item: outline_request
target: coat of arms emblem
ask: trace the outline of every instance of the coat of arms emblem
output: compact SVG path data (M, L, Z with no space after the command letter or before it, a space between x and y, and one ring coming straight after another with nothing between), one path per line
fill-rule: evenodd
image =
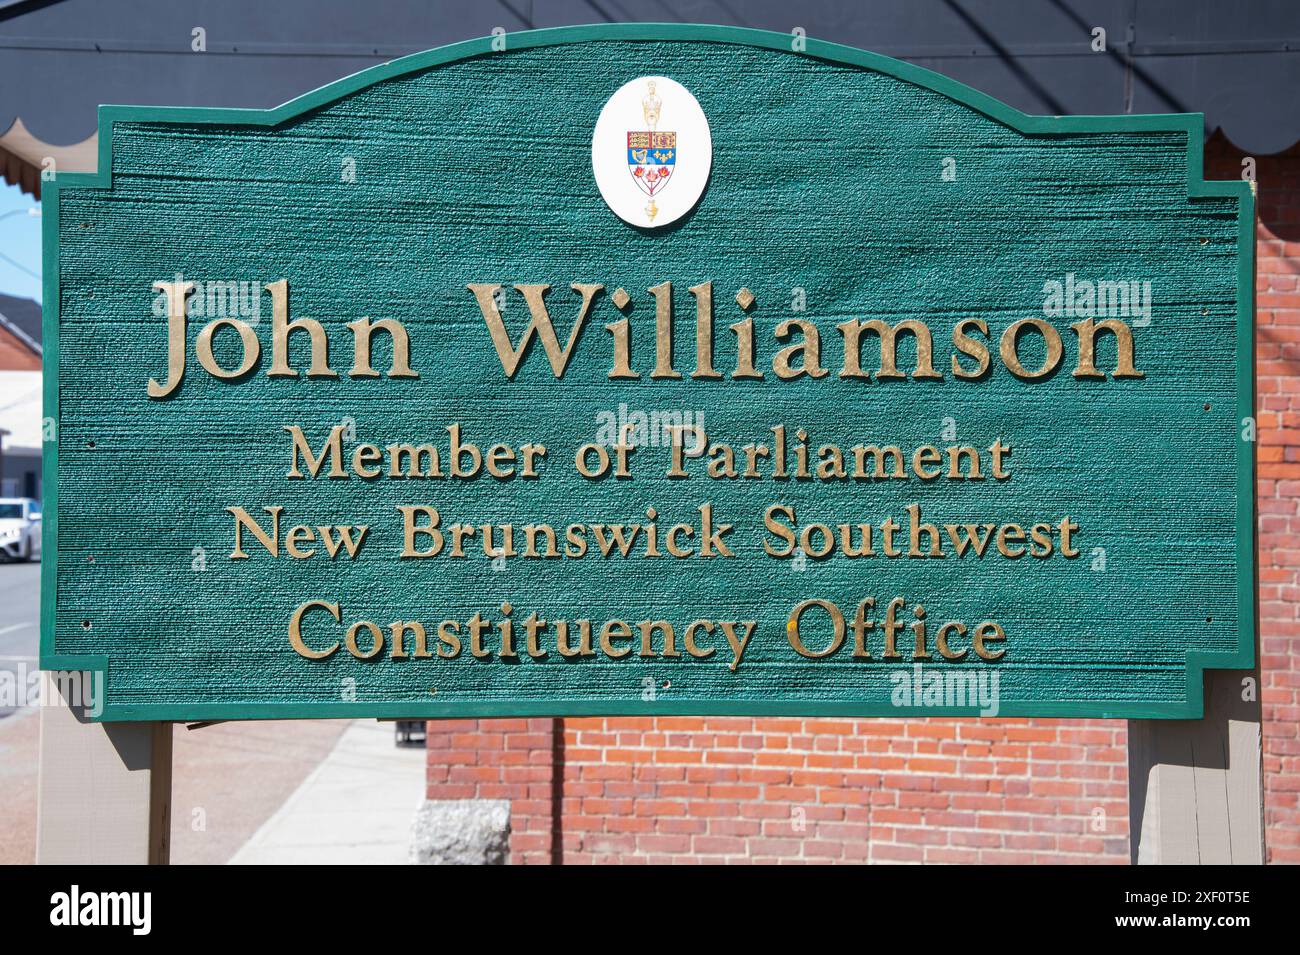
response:
M712 136L706 116L693 94L674 79L660 75L644 75L624 82L603 104L592 133L592 169L596 187L612 211L627 224L643 230L659 229L679 221L693 209L705 191L712 169ZM679 164L678 146L686 143L688 161Z
M653 80L648 82L646 95L642 100L643 118L648 129L627 131L627 160L628 168L637 186L650 199L644 209L649 221L653 221L658 212L654 199L668 184L674 171L677 157L677 133L673 131L659 131L658 126L662 109L662 100L656 95L656 84Z

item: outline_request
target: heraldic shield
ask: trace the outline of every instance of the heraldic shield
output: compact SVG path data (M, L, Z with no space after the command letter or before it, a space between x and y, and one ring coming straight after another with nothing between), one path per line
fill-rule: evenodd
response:
M644 193L652 198L661 192L671 177L676 162L676 133L656 131L628 131L627 136L628 167L633 179Z

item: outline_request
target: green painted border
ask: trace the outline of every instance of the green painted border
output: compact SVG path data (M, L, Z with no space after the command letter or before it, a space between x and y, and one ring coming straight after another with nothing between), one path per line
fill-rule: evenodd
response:
M793 35L736 27L688 24L621 23L575 26L505 34L507 51L602 41L680 41L730 44L773 50L876 71L933 91L1024 134L1180 132L1187 136L1188 197L1235 197L1238 201L1238 301L1236 358L1238 389L1234 428L1255 415L1254 327L1254 190L1245 182L1203 180L1203 115L1030 116L939 73L855 48L807 37L805 51L793 52ZM380 717L404 718L647 715L825 715L866 717L979 715L973 708L880 708L849 702L742 701L706 703L667 700L646 703L636 698L617 702L517 703L506 700L476 703L346 703L108 704L100 720L205 720ZM111 188L113 127L117 123L235 124L273 126L387 80L474 57L502 55L491 48L496 37L480 37L402 58L353 74L270 110L168 107L101 106L99 112L99 159L95 174L61 174L44 186L43 257L44 415L58 421L59 317L59 196L61 189ZM1002 707L998 716L1197 719L1203 716L1203 672L1207 669L1248 669L1254 667L1256 626L1255 441L1241 440L1237 460L1237 545L1238 647L1231 653L1189 652L1186 662L1187 703L1171 704L1121 701L1024 703ZM111 677L108 657L57 655L53 647L58 551L58 442L47 442L43 460L44 510L40 661L42 669L104 670Z

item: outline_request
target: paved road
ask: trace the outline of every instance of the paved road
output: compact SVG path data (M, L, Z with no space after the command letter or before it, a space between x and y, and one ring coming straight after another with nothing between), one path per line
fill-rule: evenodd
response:
M24 689L25 681L21 679L35 670L39 636L39 595L40 563L0 563L0 669L13 674L16 684L0 676L6 682L0 686L0 720L15 712L8 695L15 689Z

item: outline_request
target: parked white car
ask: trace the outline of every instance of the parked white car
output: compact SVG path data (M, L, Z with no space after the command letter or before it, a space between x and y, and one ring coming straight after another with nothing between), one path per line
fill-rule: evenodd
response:
M42 517L40 503L30 498L0 498L0 554L9 559L28 561L40 557Z

